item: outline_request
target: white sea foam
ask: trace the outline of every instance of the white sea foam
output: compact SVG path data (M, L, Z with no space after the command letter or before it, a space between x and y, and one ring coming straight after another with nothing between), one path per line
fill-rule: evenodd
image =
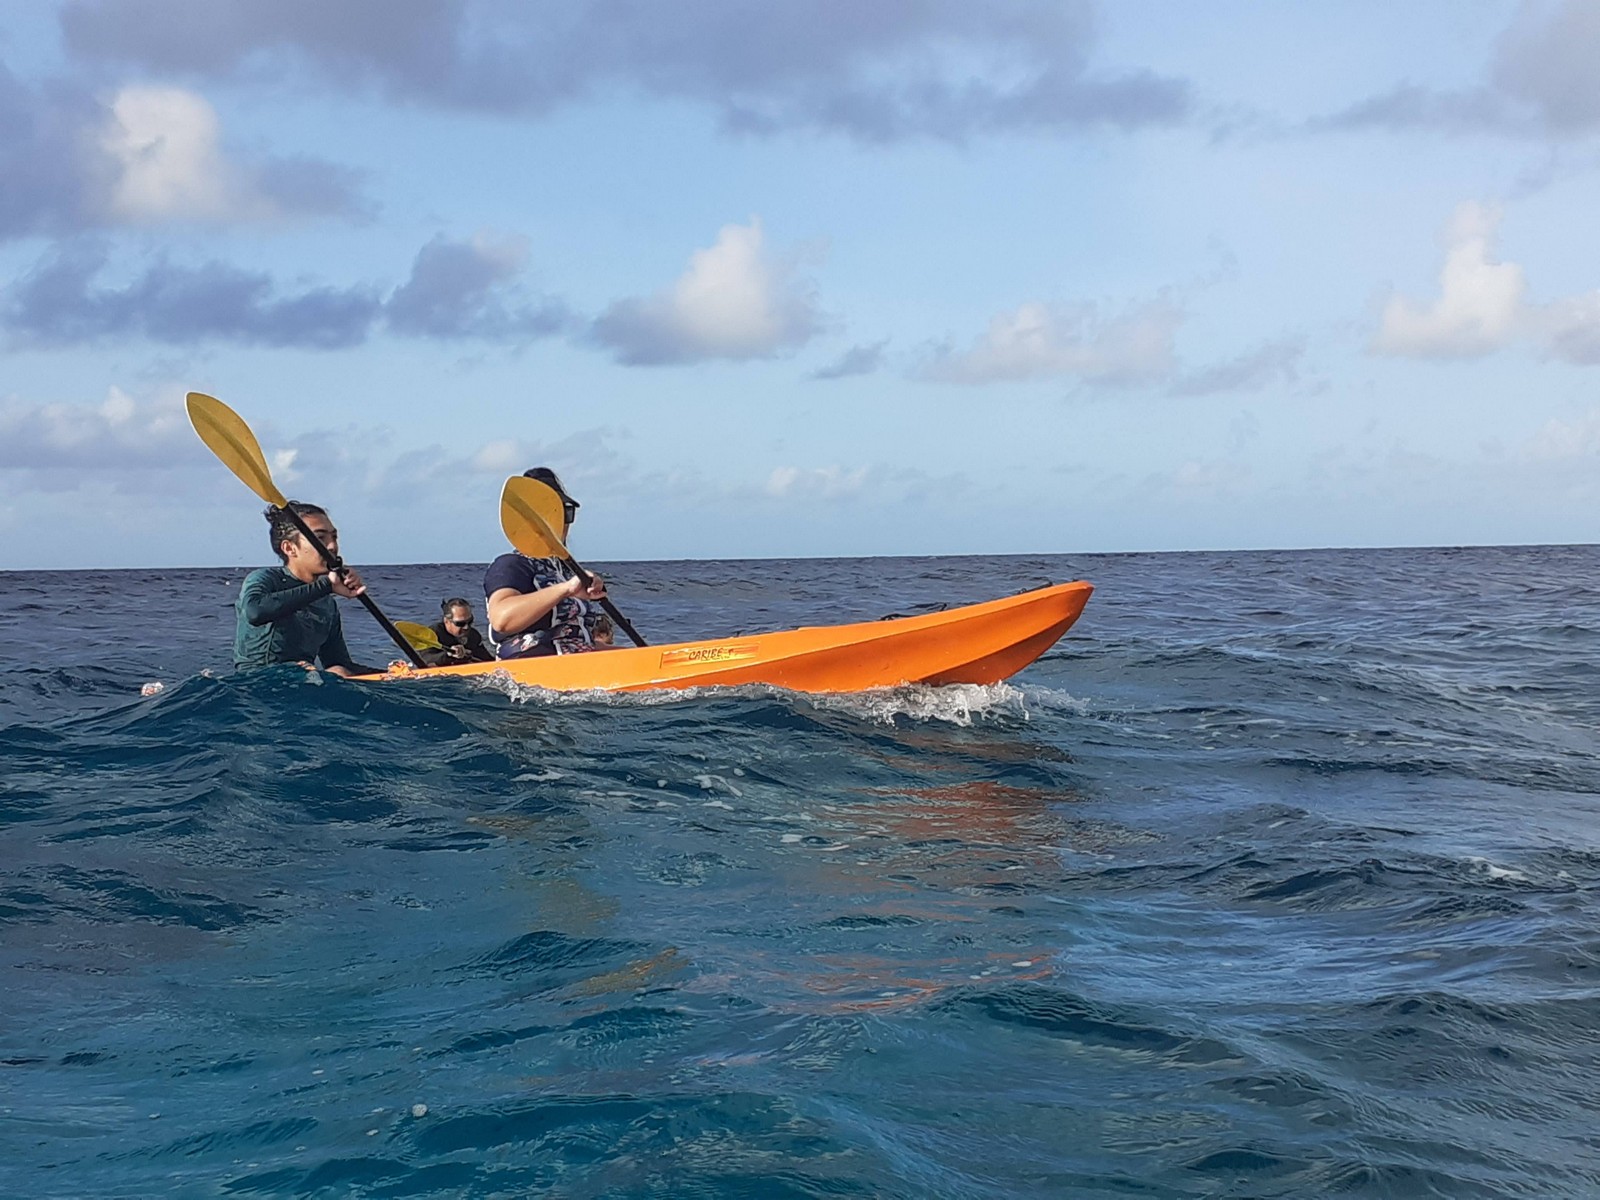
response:
M977 720L993 716L1008 716L1022 720L1029 719L1023 692L1010 683L989 685L957 684L940 686L914 685L856 693L808 696L809 701L820 710L843 712L881 724L892 724L901 717L920 722L940 722L969 727Z
M1489 878L1513 880L1519 882L1530 882L1529 877L1523 872L1510 868L1502 867L1481 856L1468 856L1467 861L1484 872Z
M1104 703L1097 704L1089 699L1077 697L1061 689L1028 684L1019 688L1024 700L1031 710L1038 712L1062 712L1077 716L1089 716L1108 711Z
M908 685L851 693L818 694L797 692L766 684L719 688L653 689L638 692L578 691L555 691L516 682L507 675L498 673L480 677L480 686L501 692L517 703L553 707L596 706L643 708L678 704L699 699L791 700L823 711L843 713L880 724L892 724L898 719L968 726L990 717L1028 721L1030 707L1083 714L1087 704L1059 690L1033 686L1022 688L1006 682L994 684Z

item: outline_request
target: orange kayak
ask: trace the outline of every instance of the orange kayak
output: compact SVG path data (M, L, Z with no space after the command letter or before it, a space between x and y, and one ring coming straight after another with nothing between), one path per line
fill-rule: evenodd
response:
M559 691L596 690L616 691L767 684L805 692L853 692L902 684L994 683L1009 677L1039 658L1078 619L1093 589L1090 584L1080 581L1041 588L1006 598L922 615L853 624L813 627L703 641L442 667L399 675L462 677L503 672L518 683Z

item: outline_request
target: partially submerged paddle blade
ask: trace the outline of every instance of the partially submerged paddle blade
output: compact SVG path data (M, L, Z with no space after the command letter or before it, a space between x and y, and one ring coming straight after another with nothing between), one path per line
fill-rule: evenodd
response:
M285 507L287 500L274 484L263 453L255 436L243 419L224 403L206 394L189 392L186 399L186 407L192 424L201 439L225 465L261 499L278 507Z
M563 529L565 523L562 500L558 492L541 481L523 476L508 478L502 492L501 512L502 529L517 552L534 558L553 557L568 558L569 554L556 531Z
M421 624L402 620L393 623L414 650L437 650L444 648L432 629Z

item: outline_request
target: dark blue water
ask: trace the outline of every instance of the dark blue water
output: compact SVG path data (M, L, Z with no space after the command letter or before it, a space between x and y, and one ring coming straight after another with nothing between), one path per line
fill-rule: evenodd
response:
M815 699L768 689L638 698L559 697L457 680L402 686L225 670L239 571L0 575L0 1194L7 1196L1142 1196L1597 1196L1600 1184L1600 547L617 565L614 596L656 641L882 615L1083 576L1099 588L1070 636L1011 684ZM471 568L372 569L372 590L393 616L429 620L440 596L475 592ZM363 612L345 615L359 654L389 657Z

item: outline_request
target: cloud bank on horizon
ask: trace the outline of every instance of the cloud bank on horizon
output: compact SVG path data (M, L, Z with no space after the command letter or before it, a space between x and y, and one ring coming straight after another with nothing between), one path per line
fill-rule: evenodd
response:
M54 0L0 16L0 467L3 567L140 564L131 496L204 496L188 544L219 561L250 560L251 504L230 494L180 418L183 391L213 391L258 423L288 482L341 509L343 528L369 529L368 560L483 559L498 551L492 503L499 477L544 458L585 487L594 557L1050 551L1241 546L1593 540L1600 462L1600 261L1591 220L1600 169L1600 6L1580 0L1418 5L1356 14L1331 0L1268 13L1240 0L1201 10L1170 0L1114 6L1089 0L776 0L772 2L587 0L546 8L473 0Z

